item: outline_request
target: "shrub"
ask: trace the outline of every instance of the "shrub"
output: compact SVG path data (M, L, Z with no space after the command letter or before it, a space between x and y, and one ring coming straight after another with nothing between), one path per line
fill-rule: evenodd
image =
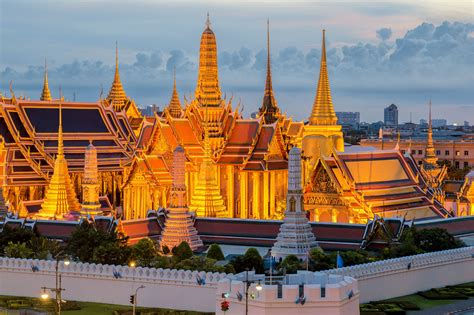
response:
M207 254L207 258L214 259L218 261L224 260L225 258L223 253L219 245L215 244L212 244L209 248Z
M300 260L294 255L288 255L282 262L279 267L280 269L284 270L289 274L296 273L297 271L300 267Z
M263 259L255 248L249 248L243 256L238 256L233 259L231 263L234 267L235 271L238 273L242 272L246 270L251 270L255 269L256 273L264 273L263 263Z
M6 257L19 258L32 258L34 254L32 250L31 249L27 247L25 243L14 243L10 241L4 249L4 254Z
M158 252L157 243L149 238L141 238L132 248L132 257L136 262L138 266L146 267L150 267L153 260L157 255L158 257Z
M182 241L178 246L173 248L172 251L174 257L177 262L190 258L194 255L193 254L192 250L189 245L186 241Z

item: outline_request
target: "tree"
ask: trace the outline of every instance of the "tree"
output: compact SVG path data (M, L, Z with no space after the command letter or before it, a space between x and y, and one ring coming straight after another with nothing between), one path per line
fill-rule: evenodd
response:
M16 243L26 243L32 239L33 237L37 236L36 233L31 230L27 229L19 228L11 228L11 227L7 225L2 230L0 234L0 252L4 252L4 248L11 242Z
M218 261L224 260L225 258L223 253L219 245L215 244L212 244L209 248L207 254L207 258L214 259Z
M264 271L263 263L263 259L255 248L249 248L243 256L239 256L235 257L232 261L232 265L233 265L236 272L239 273L244 271L248 269L249 270L255 269L256 273L263 273Z
M171 251L167 245L163 245L162 248L162 253L165 255L167 255L171 253Z
M136 262L138 266L146 267L150 267L153 260L158 254L158 250L157 243L149 238L141 238L132 248L132 257Z
M165 256L157 256L151 261L150 266L154 268L160 268L164 269L172 267L171 266L171 260L169 257Z
M89 262L107 264L126 264L130 258L131 250L126 246L127 239L119 236L116 231L108 232L96 229L94 225L84 221L72 234L67 246L67 251L73 258L83 262ZM114 253L121 254L116 257L113 256Z
M195 270L209 272L225 272L225 266L217 266L216 263L217 261L214 259L210 259L205 257L197 256L193 256L193 257L183 260L176 264L174 268L178 269L191 270Z
M457 239L452 235L445 229L439 228L429 229L415 230L414 239L417 247L426 252L430 252L444 250L453 249L465 246L463 242Z
M284 259L281 263L280 262L279 269L286 271L287 274L291 274L296 273L299 268L300 270L301 263L297 256L293 255L288 255L288 256L284 258Z
M33 258L34 253L31 249L27 247L26 243L14 243L10 241L4 248L4 254L6 257L17 258Z
M320 248L314 248L310 250L309 257L310 258L309 265L309 269L313 271L327 270L330 269L335 268L336 264L335 263L335 255L329 255L325 254L323 250Z
M50 259L58 254L61 250L60 246L58 242L54 240L50 240L44 237L39 236L34 236L26 245L32 250L34 254L34 258L39 259Z
M344 266L349 266L367 263L372 261L367 252L363 250L356 250L354 251L345 251L340 253L340 255L344 263ZM337 253L336 256L337 258Z
M182 241L178 246L173 248L172 251L174 257L177 262L190 258L194 255L193 254L192 250L189 245L186 241Z

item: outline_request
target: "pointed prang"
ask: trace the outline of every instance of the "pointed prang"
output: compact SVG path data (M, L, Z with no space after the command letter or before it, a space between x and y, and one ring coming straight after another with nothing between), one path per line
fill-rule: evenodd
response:
M428 164L433 167L436 167L437 157L435 151L433 138L432 123L432 115L431 110L432 106L431 99L430 97L429 106L429 118L428 125L427 142L425 150L425 156L424 160L425 164Z
M42 93L40 99L42 101L51 101L52 99L49 87L48 77L47 64L46 58L45 58L44 77L43 88Z
M207 12L207 17L205 25L206 25L206 29L210 29L211 24L210 19L209 12Z
M337 117L335 113L333 105L330 91L330 87L327 69L326 53L325 34L325 30L323 30L321 61L320 72L316 95L313 106L311 114L309 120L311 125L337 125Z
M170 115L175 118L177 118L181 117L182 109L181 104L179 99L179 95L177 91L176 82L176 71L174 68L174 79L172 96L168 107Z
M259 116L263 116L265 124L271 124L275 122L278 118L279 114L279 109L277 103L275 99L273 90L272 85L271 66L270 51L270 38L269 21L267 18L267 59L266 78L264 95L262 105L259 111Z
M64 155L63 138L62 119L62 102L60 102L59 107L59 113L58 132L58 157L63 157Z
M118 111L122 110L125 104L127 97L120 79L119 69L118 50L118 44L116 41L115 71L114 78L110 91L108 95L107 100L113 104L114 108Z

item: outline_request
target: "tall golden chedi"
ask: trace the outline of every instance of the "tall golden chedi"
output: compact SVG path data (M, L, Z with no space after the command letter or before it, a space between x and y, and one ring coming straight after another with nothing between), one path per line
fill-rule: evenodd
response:
M49 87L48 76L47 67L47 63L45 59L44 79L42 93L40 99L42 101L51 101L52 99L51 93Z
M69 174L67 162L64 155L62 122L62 107L60 103L59 108L58 145L58 152L54 164L54 169L53 174L46 190L44 201L38 214L38 217L53 219L62 219L64 216L72 211L79 211L81 207L79 203L73 186Z
M337 117L334 110L331 95L327 68L325 36L325 30L323 30L320 72L317 90L311 114L309 118L309 124L305 125L303 133L302 145L304 157L312 157L309 164L313 164L321 155L328 156L335 150L342 152L344 151L344 143L342 130L342 126L337 124ZM304 173L309 175L309 172Z
M81 213L84 215L97 215L101 213L100 208L101 206L99 200L99 181L98 176L97 155L97 151L91 140L85 151L84 176L82 182L82 208Z
M173 89L172 96L169 104L165 111L168 111L170 115L174 118L179 118L182 116L183 112L176 85L176 72L174 72L174 76Z
M275 98L272 86L271 66L270 57L270 39L269 20L267 20L267 59L266 78L264 94L262 105L259 110L259 116L263 117L265 124L272 124L276 122L280 116L280 111Z
M163 246L165 245L171 248L178 246L181 242L186 241L190 246L193 251L203 246L203 243L199 237L192 218L187 206L185 178L185 152L183 147L179 146L174 149L173 156L172 179L171 198L170 205L168 209L169 211L166 218L165 227L162 233L160 245Z
M204 157L201 163L197 182L191 200L190 209L196 212L197 216L212 217L227 217L226 207L222 196L220 190L216 175L217 174L217 170L211 158L211 151L208 127L204 125ZM206 121L207 119L207 108L206 110Z

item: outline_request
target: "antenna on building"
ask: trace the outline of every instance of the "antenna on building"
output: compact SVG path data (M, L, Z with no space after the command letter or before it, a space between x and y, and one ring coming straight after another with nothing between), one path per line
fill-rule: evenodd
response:
M412 112L410 112L410 123L412 123Z

